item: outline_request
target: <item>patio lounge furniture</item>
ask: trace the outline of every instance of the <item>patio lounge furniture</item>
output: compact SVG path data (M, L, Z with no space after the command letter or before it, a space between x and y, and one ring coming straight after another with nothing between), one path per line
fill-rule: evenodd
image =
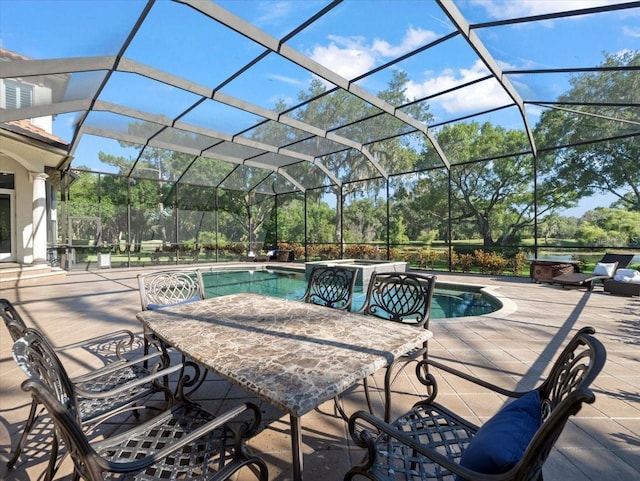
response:
M252 260L254 262L267 262L272 259L270 258L272 257L267 254L257 254L259 255L255 255Z
M33 328L26 328L15 343L19 343L28 337L30 343L37 346L37 351L30 352L29 361L43 363L35 372L42 377L49 377L51 368L64 372L65 389L74 394L76 401L75 409L78 423L85 432L92 431L105 421L125 412L133 412L138 418L138 410L146 407L142 402L154 394L161 392L170 406L174 401L172 393L160 380L173 372L179 371L180 367L158 369L166 364L159 353L126 362L115 362L78 377L69 378L53 347L41 332ZM39 402L33 397L29 415L17 446L8 464L9 469L15 465L25 445L28 434L32 431L41 412ZM55 474L58 457L58 443L54 440L45 479L50 481ZM143 367L143 363L156 359L153 368Z
M45 406L53 421L74 463L74 479L82 478L89 481L121 480L184 479L213 480L226 480L245 467L251 467L259 480L267 481L268 475L267 468L263 461L249 454L244 445L244 439L256 432L260 421L259 409L251 404L242 404L216 416L180 395L178 403L154 418L125 432L118 433L98 442L89 440L79 421L80 408L74 387L53 352L34 333L29 333L14 344L13 353L15 360L29 378L21 385L25 391L31 393L34 402ZM236 432L229 426L230 422L239 423L239 427ZM56 437L53 444L55 450L58 444ZM246 413L252 417L247 421Z
M371 276L364 304L360 311L363 314L377 317L381 319L410 325L420 328L428 329L432 297L436 281L436 276L411 272L397 272L379 273L374 271ZM421 349L417 349L399 358L386 368L385 377L385 421L389 421L391 406L391 386L397 377L408 363L421 357L426 359L427 353L426 341ZM364 378L365 393L370 411L372 412L368 379ZM401 368L394 373L394 369L398 364L402 364Z
M634 283L617 281L613 279L604 279L603 282L605 292L608 292L614 295L629 296L640 296L640 283Z
M327 266L322 265L315 266L309 275L306 291L302 299L303 301L337 309L350 310L351 308L357 275L357 269L338 266Z
M352 467L343 479L347 481L359 475L371 480L446 480L489 481L542 480L542 466L570 416L576 415L584 403L592 404L596 398L589 386L602 369L606 358L605 348L594 336L593 328L582 328L569 342L555 362L545 381L532 391L518 392L505 389L433 360L421 360L416 371L419 381L433 388L430 397L416 403L413 408L389 424L364 411L354 414L349 421L349 431L356 444L366 449L367 453L361 463ZM478 426L436 401L439 386L433 374L427 372L427 367L434 367L458 378L454 383L467 381L486 388L488 393L495 393L513 399L482 426Z
M607 279L603 280L604 289L605 291L615 295L630 296L640 296L640 271L633 269L618 269L613 279Z
M287 249L280 249L276 246L269 246L264 248L264 254L258 254L249 258L245 258L245 260L257 262L267 262L271 261L284 262L293 262L295 259L295 255L293 250Z
M596 265L592 273L579 273L579 272L563 274L552 278L548 282L560 284L564 287L581 288L585 288L590 291L593 290L594 282L612 278L618 268L626 268L632 260L634 256L633 254L624 254L606 253Z

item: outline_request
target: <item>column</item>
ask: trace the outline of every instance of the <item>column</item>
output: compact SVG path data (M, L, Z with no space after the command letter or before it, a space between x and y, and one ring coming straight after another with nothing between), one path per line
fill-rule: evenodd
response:
M31 237L30 242L32 250L32 264L47 264L47 223L46 200L46 184L47 174L30 172L29 176L32 183L32 208L33 216Z

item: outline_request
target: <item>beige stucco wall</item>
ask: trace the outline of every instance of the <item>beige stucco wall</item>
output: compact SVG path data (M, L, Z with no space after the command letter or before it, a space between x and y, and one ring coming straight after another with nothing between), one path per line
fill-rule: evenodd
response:
M66 153L60 149L22 135L0 129L0 171L15 174L14 203L15 215L12 228L15 257L8 260L26 264L34 264L47 263L47 244L56 241L56 239L47 239L47 210L52 204L46 202L47 193L52 189L47 189L45 169L49 167L55 167L65 158ZM40 217L34 223L34 212Z

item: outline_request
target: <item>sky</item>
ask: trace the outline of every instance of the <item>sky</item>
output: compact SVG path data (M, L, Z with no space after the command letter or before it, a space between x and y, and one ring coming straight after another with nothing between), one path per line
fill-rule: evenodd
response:
M422 45L437 40L453 31L450 21L434 1L402 0L347 0L291 39L287 45L351 81ZM0 0L0 47L37 59L116 55L146 3L140 0ZM477 34L503 70L596 66L603 61L603 52L614 53L640 49L640 7L620 12L480 29ZM197 12L166 0L158 0L123 56L213 89L264 50L235 32L223 28ZM406 93L409 98L422 98L486 76L489 70L460 36L395 65L409 76ZM271 110L282 99L288 106L298 102L298 94L308 88L314 75L273 54L221 88L222 92ZM115 72L100 98L152 113L174 117L194 103L196 95L143 78ZM281 1L227 0L218 4L279 40L326 5L328 1L310 0ZM471 24L623 2L594 0L455 0L456 6ZM486 81L429 99L430 110L438 124L512 102L496 81ZM232 112L222 106L200 105L182 120L233 135L256 122L256 115ZM509 80L524 99L540 101L553 100L569 89L569 75L509 75ZM90 97L105 76L100 71L73 75L67 100ZM97 161L96 153L103 145L115 143L87 136L75 154L97 170L109 171ZM481 122L487 121L510 128L523 128L519 111L511 107L475 118ZM387 68L356 82L362 88L375 94L386 87L392 72ZM59 115L53 133L71 141L77 113ZM105 113L91 119L97 125L112 126L116 120ZM542 108L527 105L528 123L535 125ZM592 200L572 213L594 205Z

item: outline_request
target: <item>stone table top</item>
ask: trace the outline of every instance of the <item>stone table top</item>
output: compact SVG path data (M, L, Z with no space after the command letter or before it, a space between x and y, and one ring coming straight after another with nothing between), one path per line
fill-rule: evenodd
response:
M136 317L151 331L164 341L203 366L294 416L300 416L344 391L362 379L391 363L394 359L418 347L432 337L432 333L425 329L307 303L251 293L241 293L218 297L157 310L139 312Z

